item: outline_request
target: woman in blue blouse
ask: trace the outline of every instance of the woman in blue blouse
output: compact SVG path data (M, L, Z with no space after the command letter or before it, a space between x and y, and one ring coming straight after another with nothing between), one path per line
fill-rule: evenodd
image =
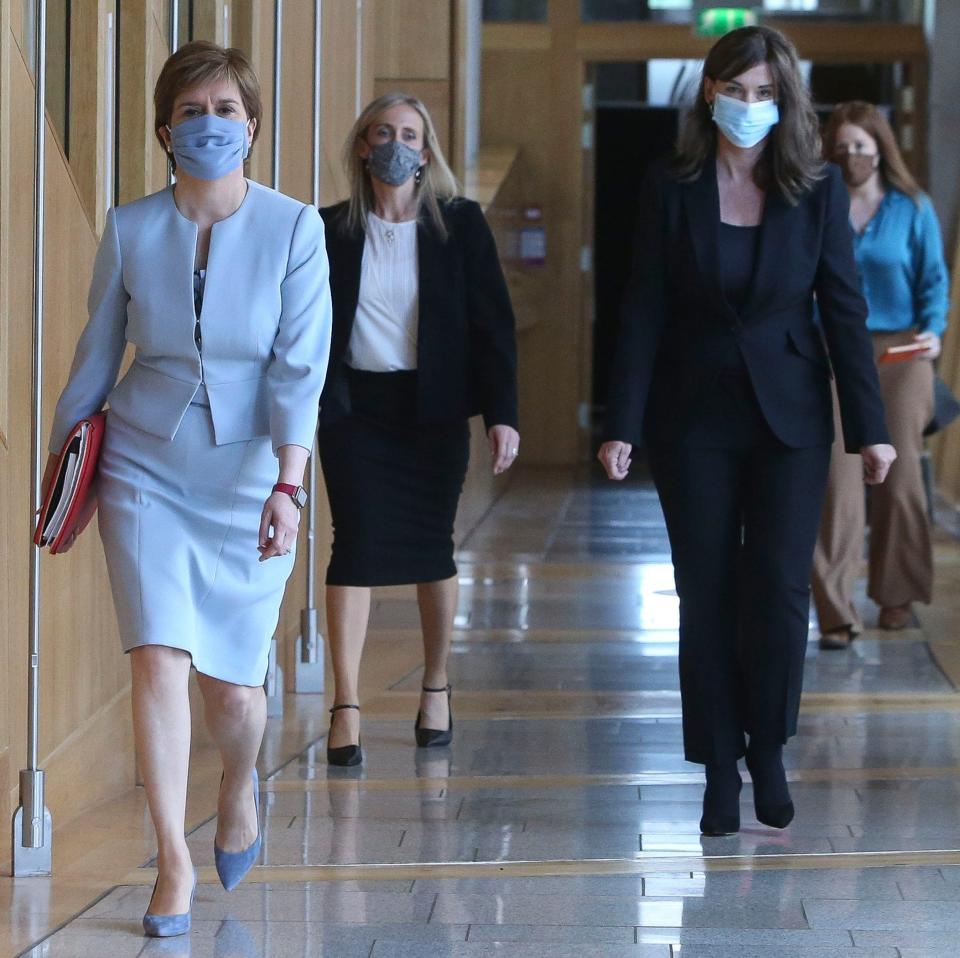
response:
M948 280L939 225L933 207L906 168L890 125L875 106L860 101L838 105L824 129L824 154L841 166L849 192L851 224L855 233L855 253L869 310L868 327L872 332L877 359L891 347L920 343L927 349L904 361L878 366L889 431L899 455L884 484L871 489L868 595L880 606L879 627L900 630L912 623L912 602L932 600L932 551L920 461L923 431L933 416L933 361L939 355L948 309ZM845 648L863 627L851 597L862 563L865 512L860 461L835 444L814 567L813 592L819 620L822 648Z

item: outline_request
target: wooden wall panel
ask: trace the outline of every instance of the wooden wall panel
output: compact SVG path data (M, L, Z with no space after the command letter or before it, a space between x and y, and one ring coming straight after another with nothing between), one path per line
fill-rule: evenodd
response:
M451 69L451 0L390 0L381 4L376 21L376 41L375 74L378 78L401 78L442 80L449 82Z
M158 0L139 0L125 5L120 21L121 49L118 67L122 94L119 100L120 138L119 162L120 174L120 202L128 202L163 188L167 182L167 158L154 133L153 90L161 69L169 53L168 23L166 5Z
M234 4L233 11L234 18L231 42L247 54L260 80L263 112L257 139L248 162L248 177L266 185L272 185L273 77L274 22L274 0L250 0L250 3Z
M10 171L12 98L10 94L11 60L15 55L19 60L19 51L13 38L9 3L0 2L0 237L4 238L0 245L0 533L5 541L9 524L13 463L8 440L10 408L10 372L13 362L10 346L10 310L14 300L9 289L11 243L6 239L13 236L12 200ZM12 602L15 590L11 577L15 562L8 546L0 540L0 602L6 614L0 617L0 663L5 674L0 680L0 814L11 814L14 806L11 801L11 744L14 740L13 718L18 684L10 671L14 663L12 630L15 626L11 620ZM6 857L8 847L0 842L0 857Z
M47 803L57 820L63 821L90 804L110 796L132 782L132 762L124 762L123 743L130 738L119 722L117 700L122 699L128 680L126 663L119 648L101 548L95 533L88 533L68 557L43 559L44 608L41 653L41 756L48 773ZM29 538L31 534L31 456L30 452L32 268L32 191L18 190L9 207L11 229L25 240L10 245L9 271L4 278L11 309L24 320L11 329L10 353L22 359L11 368L10 444L3 470L7 486L2 502L2 550L8 590L2 637L7 666L3 680L9 711L1 745L10 751L9 785L16 787L16 771L25 764L25 731ZM64 381L76 340L85 321L85 299L97 241L65 159L51 136L47 143L47 271L44 290L46 329L44 408L44 436L48 434L54 404ZM20 143L32 143L33 82L22 60L15 65L7 93L15 105L11 135ZM3 155L17 181L32 181L32 158L29 150ZM97 763L97 776L61 775L62 761L76 769ZM118 745L112 762L103 761L106 742ZM6 793L11 807L16 803L16 794ZM74 747L62 748L69 739Z
M360 110L365 104L363 83L364 79L363 61L364 43L362 12L358 19L357 5L324 3L322 36L323 66L321 89L321 203L327 206L348 196L348 184L341 160L344 142ZM361 31L358 43L358 24ZM361 59L358 71L358 54Z
M520 378L520 422L525 462L557 464L576 461L579 455L576 411L579 400L579 288L571 290L570 277L579 277L579 244L575 202L579 195L579 178L575 190L563 179L561 156L579 152L579 133L574 120L564 117L554 95L554 82L541 51L485 51L483 58L483 95L481 105L481 126L483 146L519 146L527 193L522 199L523 205L541 205L547 234L547 264L541 268L544 281L531 284L544 295L534 308L539 314L539 322L521 334L519 342ZM559 124L566 135L562 139L555 125ZM570 95L569 81L561 86Z
M105 124L107 61L107 9L113 6L106 0L90 0L92 9L79 16L76 11L71 19L70 50L70 111L69 118L70 166L88 217L98 231L102 228L105 217Z
M224 46L224 7L230 8L230 4L221 0L193 0L192 6L193 16L193 40L208 40Z
M4 238L12 236L10 229L10 178L7 157L10 147L11 96L4 94L9 88L9 80L11 73L10 62L16 48L11 34L10 9L8 3L0 3L0 235ZM9 347L9 290L7 282L10 242L0 242L0 464L7 452L7 443L9 400L8 372L11 359ZM3 482L8 472L4 465L0 465L0 503L7 501L7 491ZM3 554L0 550L0 582L5 584L7 580L6 571L3 565ZM4 722L3 702L0 698L0 723ZM0 602L4 600L3 585L0 584Z
M310 203L312 195L312 156L314 43L314 3L303 2L299 4L285 4L284 11L282 60L283 65L281 143L281 175L280 188L284 193Z

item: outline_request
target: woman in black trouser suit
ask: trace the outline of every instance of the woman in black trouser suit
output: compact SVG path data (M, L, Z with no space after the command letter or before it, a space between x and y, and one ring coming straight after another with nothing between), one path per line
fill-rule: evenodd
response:
M600 459L611 479L626 477L633 445L645 440L670 537L680 608L680 669L686 759L707 766L702 831L710 836L739 830L739 757L747 756L758 820L782 829L795 814L782 765L782 745L796 732L807 632L810 572L832 443L831 367L836 374L846 449L862 455L867 483L881 483L896 454L888 440L852 250L847 194L837 171L821 165L815 118L792 45L775 30L759 27L734 31L717 42L705 63L703 82L672 162L650 172L642 190L634 265L625 300ZM813 317L815 295L831 363Z

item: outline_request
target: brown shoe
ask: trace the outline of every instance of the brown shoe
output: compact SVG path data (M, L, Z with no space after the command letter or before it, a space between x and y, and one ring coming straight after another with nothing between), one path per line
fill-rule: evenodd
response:
M894 631L904 630L913 624L913 615L910 603L904 605L881 608L878 618L878 627L883 630Z
M820 636L819 645L822 650L840 650L849 648L855 636L855 634L850 626L844 626L839 628L826 631Z

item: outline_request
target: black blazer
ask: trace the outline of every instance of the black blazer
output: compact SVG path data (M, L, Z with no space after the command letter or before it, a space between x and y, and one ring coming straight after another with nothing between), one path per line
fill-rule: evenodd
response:
M836 377L846 450L855 454L865 445L888 442L879 385L853 251L848 194L837 167L830 165L824 178L793 207L774 189L767 193L752 287L739 314L723 297L719 267L720 212L715 157L709 157L699 179L687 184L676 182L664 164L655 165L642 186L632 273L625 294L608 401L605 439L631 442L670 443L681 442L686 425L694 421L732 348L739 347L765 418L778 439L796 448L832 443L834 429L830 386L831 366ZM830 362L813 317L815 295Z
M418 226L419 318L418 343L418 422L425 424L453 422L481 413L488 428L500 424L517 427L517 369L514 316L492 233L477 202L459 198L440 204L448 235L444 242L423 213ZM325 226L333 310L333 327L329 369L321 400L320 426L336 421L351 410L345 358L358 303L365 235L350 235L344 230L347 202L320 210Z

